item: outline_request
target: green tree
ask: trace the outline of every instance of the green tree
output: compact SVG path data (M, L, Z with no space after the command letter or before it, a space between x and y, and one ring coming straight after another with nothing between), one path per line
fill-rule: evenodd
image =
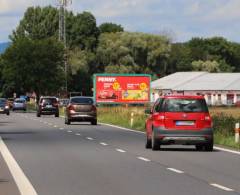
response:
M55 93L63 86L64 70L63 56L64 50L63 45L53 39L31 40L26 38L22 38L15 41L6 51L2 56L3 60L3 76L5 87L9 85L14 87L14 91L20 93L31 92L35 91L37 95L45 95Z
M69 63L70 67L69 68L69 86L71 90L75 91L79 91L83 92L84 95L91 95L92 81L92 75L96 70L96 57L94 53L89 51L78 49L80 48L75 48L69 52Z
M173 73L179 71L190 71L192 70L192 66L191 64L192 60L191 55L191 51L189 47L184 43L173 43L171 49L168 64L169 64L168 73Z
M97 49L97 56L99 67L97 68L101 71L114 72L135 73L155 73L153 74L161 73L165 76L167 69L167 60L169 56L170 49L170 45L169 41L166 37L162 36L139 33L119 32L117 33L109 33L101 34L99 41L99 45Z
M23 18L20 22L17 28L13 32L10 36L11 40L14 41L20 38L26 37L33 40L38 40L53 37L57 40L58 39L59 25L59 16L58 9L50 6L46 7L29 7L26 11ZM75 15L69 11L65 11L66 21L66 33L67 43L71 48L78 47L82 49L93 50L96 48L99 34L99 29L97 28L96 21L95 17L89 12L77 13L79 14Z
M192 60L195 61L201 60L204 61L214 61L218 62L221 66L223 71L224 70L229 71L233 71L236 66L240 63L239 59L240 55L235 51L239 51L240 47L239 45L233 43L228 41L224 38L220 37L215 37L211 38L205 38L207 39L199 38L194 38L186 44L190 47Z
M112 23L104 23L99 26L100 33L110 33L123 32L124 30L124 28L120 25Z
M14 41L20 38L27 37L34 40L48 38L53 37L57 38L58 36L58 23L59 25L58 18L58 10L53 7L50 6L46 7L29 7L26 11L23 18L17 28L14 30L12 35L10 35L11 40Z
M68 31L68 40L71 47L78 47L83 50L88 50L92 51L96 49L97 43L98 41L99 31L96 24L96 20L94 16L89 12L84 12L80 14L78 14L74 17L70 23L71 24L71 28Z
M192 64L193 70L198 71L216 72L220 72L220 70L219 63L215 61L203 61L199 60L197 61L193 61Z

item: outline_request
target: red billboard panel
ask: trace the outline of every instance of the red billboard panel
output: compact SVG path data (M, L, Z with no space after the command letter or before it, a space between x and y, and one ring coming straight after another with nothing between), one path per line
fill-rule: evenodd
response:
M96 103L146 103L150 101L150 87L151 77L148 75L124 75L98 74L100 75L95 75L95 97Z

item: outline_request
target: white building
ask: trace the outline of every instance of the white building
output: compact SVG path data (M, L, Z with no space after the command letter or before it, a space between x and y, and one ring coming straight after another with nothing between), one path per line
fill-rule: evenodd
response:
M152 92L152 96L153 102L157 98L159 94L174 94L195 95L204 95L206 100L209 105L230 105L235 103L240 100L240 73L219 73L197 72L178 72L162 78L154 81L151 84Z

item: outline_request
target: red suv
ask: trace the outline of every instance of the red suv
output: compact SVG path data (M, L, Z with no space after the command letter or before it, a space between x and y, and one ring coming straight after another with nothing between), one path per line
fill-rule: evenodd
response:
M151 109L147 109L145 113L150 115L146 121L146 148L152 148L152 150L159 150L161 145L172 144L195 145L197 150L213 151L213 135L212 120L209 113L207 105L203 96L163 96L158 99L155 103Z

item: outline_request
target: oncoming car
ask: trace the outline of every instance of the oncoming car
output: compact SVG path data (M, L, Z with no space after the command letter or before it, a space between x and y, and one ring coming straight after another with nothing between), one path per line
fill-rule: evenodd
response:
M92 125L97 125L97 110L93 100L92 97L77 96L75 97L71 97L65 111L65 124L69 124L68 125L72 122L79 122L84 121L91 122Z
M146 148L152 148L152 150L159 150L161 145L174 144L195 145L197 150L213 151L213 136L212 121L208 110L207 105L203 96L163 96L158 99L155 103L151 109L147 109L145 113L150 115L146 121Z
M0 113L3 114L10 115L10 110L9 112L10 109L7 99L3 98L0 98Z
M15 110L21 110L26 111L27 107L26 109L26 100L21 98L18 98L14 100L12 108L13 112Z

